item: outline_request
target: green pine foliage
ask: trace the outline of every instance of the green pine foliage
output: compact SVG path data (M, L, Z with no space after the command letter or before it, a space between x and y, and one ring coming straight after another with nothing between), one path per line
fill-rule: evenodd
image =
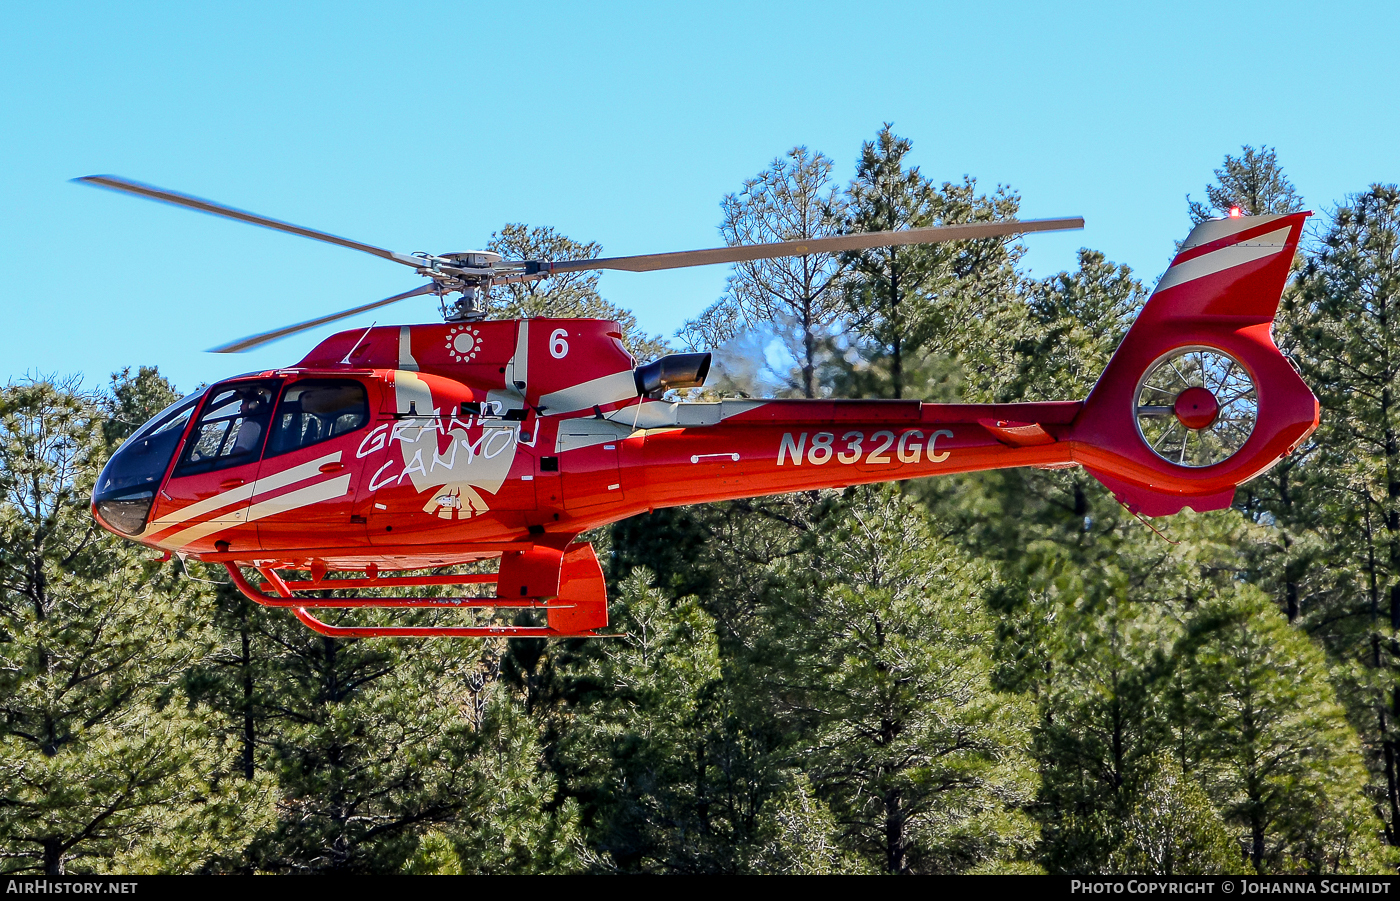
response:
M845 283L851 330L857 341L857 353L874 378L865 385L867 392L903 398L912 384L909 374L925 353L957 358L966 356L989 377L997 361L985 358L998 342L987 345L968 341L970 325L989 338L1001 331L988 320L1002 319L1006 312L997 308L1013 296L1017 278L1013 267L1022 250L998 238L935 244L878 248L846 254L850 276ZM1015 218L1020 197L1002 185L990 194L978 194L975 178L937 185L905 162L913 143L894 134L887 122L873 141L865 143L848 191L845 229L850 232L888 231Z
M75 385L37 379L0 389L0 872L57 875L146 867L181 872L204 869L225 853L227 839L235 845L268 816L268 785L231 779L232 757L204 707L189 706L179 690L183 671L206 652L213 641L209 628L194 611L189 590L173 583L171 569L153 561L151 553L99 531L87 510L91 489L108 449L102 402ZM226 821L220 814L240 808L240 820Z
M1400 301L1400 191L1395 186L1377 185L1346 200L1330 214L1298 274L1296 290L1284 297L1297 347L1295 357L1322 404L1322 422L1305 457L1291 474L1290 493L1275 492L1268 510L1294 539L1283 581L1287 597L1298 597L1305 628L1325 645L1338 670L1336 679L1354 725L1361 731L1373 787L1371 794L1391 845L1400 844L1400 777L1397 773L1396 713L1400 710L1397 676L1400 660L1400 498L1400 439L1395 408L1400 368L1391 349L1398 337L1393 310Z
M598 291L599 271L584 271L558 274L547 280L509 283L496 287L487 302L487 308L492 315L504 318L571 317L597 318L617 321L622 326L624 343L640 361L652 360L668 353L670 349L662 338L648 335L640 328L633 313L605 300ZM522 223L508 223L492 236L486 248L509 260L559 261L597 258L603 249L599 243L574 241L551 227L531 227Z
M1078 251L1079 268L1025 285L1025 309L1031 324L1019 336L1014 349L1014 374L998 401L1027 401L1077 399L1088 396L1106 361L1118 346L1135 316L1145 302L1147 293L1128 267L1108 261L1103 253L1085 248Z
M466 750L470 774L454 820L422 838L403 871L418 874L557 874L586 872L597 856L583 844L577 801L559 799L557 780L546 764L538 729L525 713L519 699L496 690L483 708Z
M620 586L617 628L628 635L607 643L579 671L583 684L560 755L571 786L583 803L591 844L605 855L602 866L619 871L665 873L741 872L745 870L745 856L759 840L757 822L762 804L777 788L770 760L771 730L747 728L741 700L727 683L714 621L693 597L674 598L651 585L650 573L638 569Z
M1295 212L1303 209L1302 198L1284 172L1273 147L1244 145L1239 156L1226 155L1221 167L1213 171L1217 181L1206 187L1206 202L1192 201L1188 195L1188 210L1192 223L1229 215L1231 210L1237 208L1245 215L1265 215Z
M1247 854L1259 873L1306 872L1314 873L1375 872L1390 860L1381 851L1376 826L1365 801L1366 776L1358 741L1334 695L1323 654L1306 636L1290 628L1271 603L1255 589L1224 590L1192 611L1172 656L1181 675L1173 681L1173 707L1177 712L1184 770L1197 773L1227 822L1248 837Z
M960 873L995 862L1028 859L1038 831L1025 810L1037 783L1028 748L1033 708L1023 700L990 688L992 630L982 601L994 578L990 570L934 536L919 510L889 487L854 492L841 514L829 517L815 533L809 554L780 566L777 582L788 587L770 612L770 641L789 647L781 670L772 674L780 711L805 736L793 752L822 798L828 801L853 850L874 870L893 873Z
M1109 871L1115 873L1175 876L1242 874L1247 872L1241 858L1239 844L1232 838L1230 830L1200 784L1182 771L1179 762L1168 754L1162 754L1145 768L1147 778L1133 793L1126 813L1118 827L1121 839L1110 856Z
M761 341L770 335L779 339L793 364L791 372L777 372L782 388L796 396L814 398L819 390L818 368L835 336L845 308L840 294L845 272L840 254L826 253L737 263L722 298L685 327L679 335L691 347L718 347L756 330ZM720 232L727 246L816 239L839 233L844 206L840 186L833 177L834 163L823 155L798 146L772 162L764 172L744 183L742 190L723 199Z
M333 640L236 593L217 569L169 562L96 529L87 508L91 487L109 452L178 394L152 366L122 371L99 393L71 381L25 380L0 389L0 873L881 873L1270 874L1395 873L1400 855L1400 429L1397 408L1400 189L1380 184L1347 198L1316 225L1297 260L1274 334L1323 401L1322 428L1292 456L1238 492L1234 509L1142 523L1081 469L1015 470L656 511L591 534L609 581L615 638L561 641ZM1085 247L1072 271L1030 279L1015 241L982 241L796 259L737 270L725 297L682 331L685 344L720 348L728 385L814 397L867 396L1010 401L1083 398L1148 294L1130 270ZM722 236L730 244L1014 217L1017 194L924 175L911 143L885 125L844 175L824 154L799 146L724 200ZM1296 211L1303 203L1272 148L1245 147L1226 159L1188 218ZM497 315L595 315L618 319L638 357L666 351L599 293L596 273L501 287L491 300ZM579 259L601 251L550 229L513 223L490 246L508 258ZM733 352L778 338L787 353L746 369ZM353 610L334 621L388 621L390 614Z
M760 844L756 855L748 864L751 871L757 873L802 875L873 874L877 871L869 867L861 857L846 848L840 825L830 807L821 800L807 776L799 771L792 778L786 789L765 803L759 826Z

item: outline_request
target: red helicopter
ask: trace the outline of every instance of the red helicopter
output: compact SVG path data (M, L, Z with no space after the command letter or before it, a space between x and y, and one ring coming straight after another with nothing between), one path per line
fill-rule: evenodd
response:
M490 286L589 269L649 270L1082 227L1083 219L1008 221L609 259L504 262L495 252L404 255L113 176L91 176L83 182L344 246L410 266L430 282L403 294L216 348L234 352L413 296L436 293L443 302L444 324L376 327L333 334L291 367L235 377L182 399L150 420L112 455L93 490L92 513L103 528L170 554L224 565L239 590L261 605L290 608L302 623L328 636L590 636L608 625L606 585L592 546L575 540L587 530L663 507L997 468L1084 466L1132 512L1148 517L1229 507L1237 486L1265 471L1298 446L1319 424L1319 403L1271 338L1271 326L1307 213L1211 220L1196 225L1089 395L1082 401L997 404L933 404L902 400L724 400L713 403L668 402L666 390L704 385L711 355L679 353L640 366L623 345L616 321L551 318L487 321L475 303ZM539 608L547 625L349 627L326 624L309 611L328 607ZM482 597L315 597L307 592L494 583L495 594ZM497 558L497 573L385 575L436 570Z

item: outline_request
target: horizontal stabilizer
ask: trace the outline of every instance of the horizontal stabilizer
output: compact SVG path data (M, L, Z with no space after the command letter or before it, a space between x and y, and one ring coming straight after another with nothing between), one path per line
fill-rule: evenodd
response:
M1038 423L984 418L978 420L978 424L987 430L1002 444L1012 447L1022 447L1041 446L1055 443L1056 439L1051 435Z

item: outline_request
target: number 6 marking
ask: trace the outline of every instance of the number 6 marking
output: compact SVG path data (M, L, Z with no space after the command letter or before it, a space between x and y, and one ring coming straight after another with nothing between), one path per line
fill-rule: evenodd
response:
M569 348L568 344L566 340L567 334L567 329L560 328L553 331L550 336L550 353L556 359L562 359L567 355Z

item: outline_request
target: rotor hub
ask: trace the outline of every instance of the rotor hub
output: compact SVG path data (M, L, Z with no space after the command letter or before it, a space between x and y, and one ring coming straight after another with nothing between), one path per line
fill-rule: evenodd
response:
M1220 412L1220 405L1213 392L1204 387L1194 386L1182 391L1177 397L1173 407L1173 411L1178 421L1189 430L1197 431L1208 428L1216 421Z
M452 261L454 265L469 268L489 269L502 261L502 256L498 253L491 251L472 250L468 251L439 254L441 258Z

